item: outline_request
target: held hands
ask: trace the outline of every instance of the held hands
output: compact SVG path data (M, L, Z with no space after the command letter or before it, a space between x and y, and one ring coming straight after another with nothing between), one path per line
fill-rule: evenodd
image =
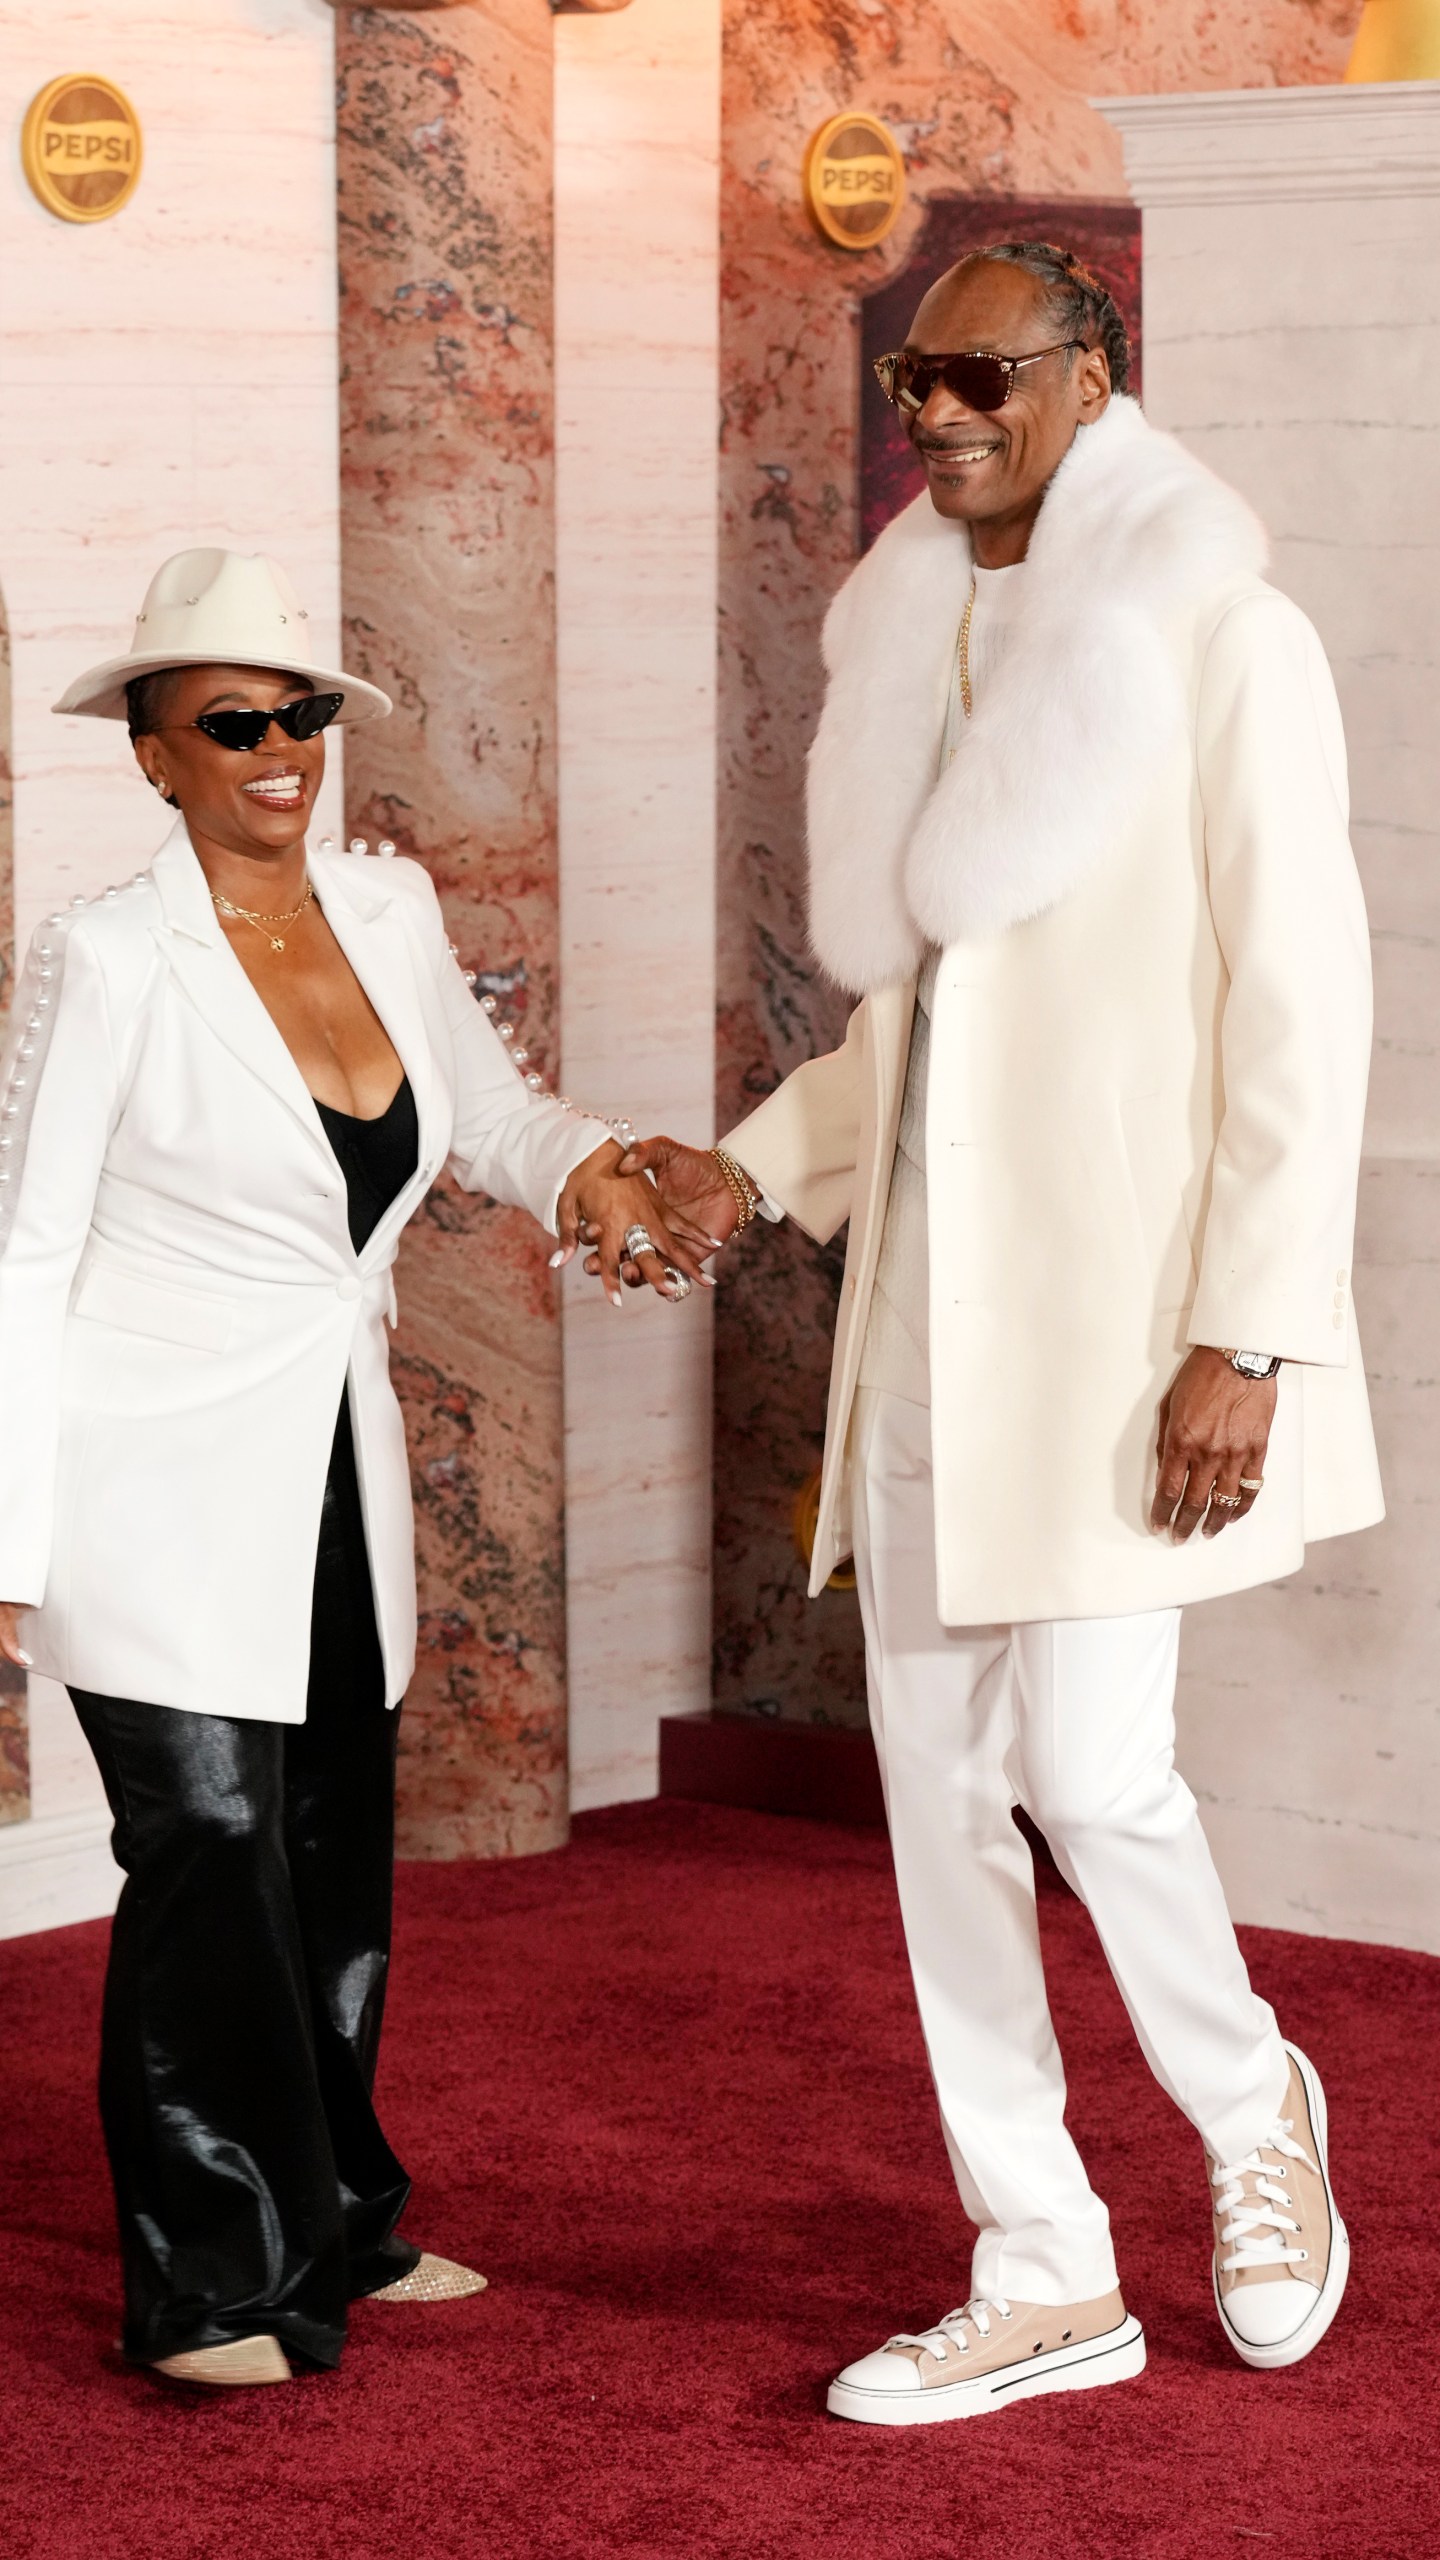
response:
M721 1249L734 1233L739 1222L739 1203L711 1151L689 1147L664 1135L630 1144L616 1169L625 1177L640 1177L643 1188L649 1189L646 1176L656 1185L661 1207L673 1231L683 1235L697 1255L704 1256ZM621 1276L629 1288L642 1286L647 1275L626 1258L621 1265ZM602 1272L601 1256L592 1250L583 1267L592 1277ZM586 1232L581 1240L592 1245L598 1240ZM707 1285L716 1285L703 1272Z
M1251 1381L1238 1373L1220 1351L1202 1347L1191 1350L1160 1407L1157 1484L1150 1517L1151 1529L1183 1544L1203 1522L1203 1535L1211 1538L1248 1515L1258 1497L1276 1402L1276 1380Z
M714 1282L702 1267L702 1257L714 1248L711 1238L698 1229L680 1206L662 1196L631 1159L649 1154L647 1147L625 1151L612 1139L596 1150L571 1174L561 1194L557 1219L559 1245L550 1262L555 1269L570 1261L582 1242L592 1248L583 1265L589 1274L601 1277L611 1304L622 1304L619 1285L622 1274L630 1286L648 1285L671 1303L688 1295L693 1282L713 1288ZM643 1229L647 1241L642 1245L635 1241L634 1230Z

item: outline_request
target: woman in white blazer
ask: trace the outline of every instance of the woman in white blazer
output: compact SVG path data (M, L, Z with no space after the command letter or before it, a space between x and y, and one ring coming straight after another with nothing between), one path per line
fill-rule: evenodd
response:
M128 719L139 763L180 818L146 874L41 925L16 999L0 1095L0 1650L65 1682L102 1771L126 1882L116 1916L104 2012L101 2101L122 2232L127 2354L175 2377L205 2382L285 2380L289 2353L333 2365L352 2297L431 2299L482 2281L395 2238L409 2186L370 2105L388 1962L396 1721L416 1648L413 1530L403 1421L387 1372L397 1239L439 1172L528 1210L570 1250L581 1219L602 1229L612 1299L622 1254L635 1251L662 1295L682 1297L699 1267L658 1217L652 1188L614 1175L620 1149L606 1128L527 1088L455 961L429 877L412 861L306 852L327 724L390 710L374 687L309 663L304 611L272 562L212 550L179 555L152 582L130 652L72 685L57 710Z

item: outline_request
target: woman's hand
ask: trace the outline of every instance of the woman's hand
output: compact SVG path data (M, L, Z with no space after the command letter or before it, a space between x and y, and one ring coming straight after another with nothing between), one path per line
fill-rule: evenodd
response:
M621 1264L626 1264L661 1296L672 1302L689 1294L689 1284L715 1285L700 1265L709 1242L681 1218L666 1215L655 1187L638 1172L622 1175L618 1170L624 1151L613 1139L600 1147L572 1173L561 1194L557 1219L559 1247L551 1259L554 1268L571 1260L582 1238L596 1247L584 1267L602 1278L610 1303L621 1305ZM626 1256L625 1239L631 1226L643 1226L652 1242L632 1257Z
M1196 1348L1188 1355L1160 1409L1156 1490L1151 1513L1151 1529L1183 1544L1200 1524L1208 1538L1247 1516L1258 1497L1276 1402L1276 1380L1253 1381L1238 1373L1220 1350Z
M32 1659L19 1643L18 1628L19 1604L0 1603L0 1656L20 1668L27 1670L32 1667Z

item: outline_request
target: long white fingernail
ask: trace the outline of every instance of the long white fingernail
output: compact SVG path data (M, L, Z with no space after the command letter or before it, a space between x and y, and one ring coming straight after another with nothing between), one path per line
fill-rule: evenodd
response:
M548 1266L552 1271L562 1266L569 1258L568 1249L562 1247L549 1257Z
M620 1309L623 1305L623 1300L619 1291L607 1291L607 1295L612 1306Z
M702 1271L697 1274L702 1286L712 1289L718 1288L718 1281L712 1276Z
M25 1650L17 1647L17 1658L21 1666L28 1669L33 1667L33 1657Z

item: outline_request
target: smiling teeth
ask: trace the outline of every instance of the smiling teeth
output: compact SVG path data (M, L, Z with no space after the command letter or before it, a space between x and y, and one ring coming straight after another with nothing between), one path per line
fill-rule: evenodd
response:
M245 784L242 788L250 796L294 802L303 796L303 778L298 775L283 775Z

